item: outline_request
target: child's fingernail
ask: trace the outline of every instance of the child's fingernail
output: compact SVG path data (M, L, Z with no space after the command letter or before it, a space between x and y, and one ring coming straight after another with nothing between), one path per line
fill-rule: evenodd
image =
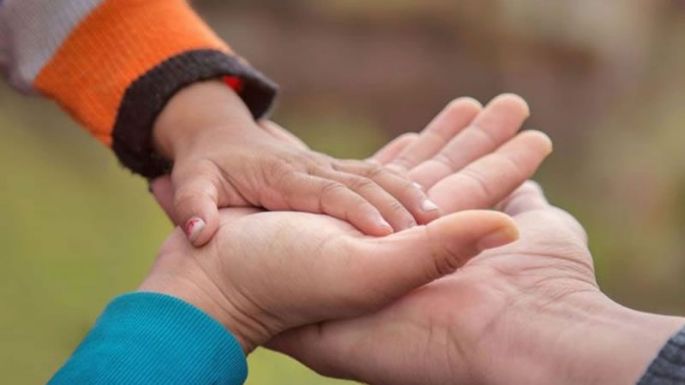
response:
M432 200L428 199L427 199L422 202L421 209L424 211L434 211L439 209L439 208Z
M204 228L206 224L201 218L197 217L193 217L187 221L184 227L184 231L191 242L194 242Z
M420 184L416 182L414 182L412 183L414 187L420 190L423 190L423 186Z
M504 227L493 232L480 239L477 245L478 249L482 251L494 248L508 244L514 241L518 238L518 233L516 228L512 227Z
M394 232L394 229L392 227L383 217L379 216L376 220L377 224L381 227L385 229L388 233L390 233Z

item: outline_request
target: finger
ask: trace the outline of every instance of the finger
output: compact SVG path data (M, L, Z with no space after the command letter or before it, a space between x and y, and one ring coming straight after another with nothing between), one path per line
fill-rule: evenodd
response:
M544 195L544 192L538 183L529 180L510 195L499 205L504 212L514 217L533 212L546 212L559 218L563 224L581 240L585 244L587 244L588 238L587 233L582 225L573 215L562 209L550 205Z
M286 143L288 143L300 149L308 149L308 146L304 142L287 130L274 122L269 120L259 121L259 124L263 129L276 138Z
M332 298L346 298L345 302L336 308L335 318L351 317L380 308L413 290L437 279L442 276L450 274L463 265L471 258L483 251L510 243L517 239L518 233L513 220L508 216L497 211L466 211L442 217L425 226L418 226L403 232L381 238L359 237L344 237L342 246L349 255L349 262L331 265L320 272L319 279L332 280L334 276L336 285L330 287Z
M409 179L397 174L386 167L370 165L364 162L350 161L338 162L333 165L337 169L349 173L363 176L373 181L398 201L401 207L411 215L413 221L421 224L425 224L439 217L441 213L438 206L430 200L422 188ZM381 209L381 212L385 217L386 211Z
M550 208L550 206L544 195L543 191L539 185L535 181L528 180L498 205L500 210L512 216L518 215L525 212Z
M552 145L550 140L545 134L535 131L527 131L518 135L491 154L483 157L466 167L457 173L446 177L429 190L429 196L443 211L448 213L468 209L475 209L492 207L503 199L534 174L542 162L552 152Z
M418 139L401 151L390 164L395 168L406 171L411 169L423 161L429 159L433 156L457 133L466 127L474 118L482 108L479 102L471 98L460 98L453 101L444 109L437 116L421 133Z
M175 188L173 204L175 216L190 242L197 247L201 246L209 241L217 230L219 225L218 208L219 194L210 170L204 170L194 167L185 169L179 168L174 169L172 180Z
M518 233L513 221L510 217L494 211L465 211L443 217L426 226L418 227L383 238L356 240L350 252L359 258L342 271L335 271L339 278L341 273L349 278L338 280L343 284L335 288L348 292L346 298L355 298L350 293L355 293L371 305L367 312L381 307L413 290L452 272L482 251L516 241ZM295 357L322 374L347 377L353 373L359 374L358 370L350 370L349 354L354 354L350 348L357 345L367 337L368 330L375 330L378 312L369 317L350 318L342 321L328 322L292 330L276 337L269 342L268 347Z
M178 225L175 215L173 203L174 196L173 187L170 176L166 175L165 176L159 177L151 181L149 187L150 187L150 191L160 206L172 222L176 225Z
M392 227L396 232L416 226L417 222L412 214L397 198L380 186L372 179L362 176L344 172L320 170L316 175L321 177L339 182L358 194L377 209L383 217Z
M472 257L485 250L504 245L518 239L518 232L513 220L507 215L496 211L474 210L455 213L438 219L425 226L418 227L383 238L367 239L354 249L354 254L362 257L369 256L354 266L350 266L350 273L357 277L355 281L359 285L366 288L365 295L375 295L370 293L381 293L383 301L391 300L404 294L408 291L451 273L463 265ZM361 268L365 271L356 271Z
M381 164L385 164L395 159L404 149L415 141L420 135L416 133L405 133L394 139L379 150L370 158L368 160L375 163Z
M388 235L393 232L393 227L384 219L379 210L359 194L340 182L318 176L305 174L294 174L290 180L284 181L284 200L290 209L315 213L324 213L348 222L365 234L376 236Z
M493 151L515 135L529 115L529 109L525 101L519 95L505 94L495 98L470 122L469 126L460 132L451 140L432 158L418 165L409 172L409 177L428 189L443 178L461 169L473 161Z

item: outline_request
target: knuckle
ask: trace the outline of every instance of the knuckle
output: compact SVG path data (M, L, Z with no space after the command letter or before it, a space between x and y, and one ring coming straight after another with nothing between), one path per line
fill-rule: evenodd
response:
M394 199L390 202L390 208L391 208L393 212L400 213L404 213L407 211L404 205L398 201Z
M334 181L326 181L322 183L321 188L321 195L324 196L328 196L337 194L346 189L346 186L338 182Z
M467 168L462 171L462 176L472 183L475 187L483 196L488 197L494 196L494 192L486 179L484 175L477 171L472 168Z
M479 125L473 125L470 127L470 131L475 134L480 136L482 140L485 144L491 148L495 148L499 144L500 140L498 136L490 129L485 128Z
M421 188L417 187L416 183L407 178L401 178L400 182L400 187L401 191L405 192L409 197L419 197L424 195Z
M173 203L176 208L181 208L185 207L193 202L198 195L189 190L184 190L176 193L174 197Z
M455 163L445 152L441 152L436 155L433 159L435 161L441 164L442 164L451 170L455 170L456 168Z
M291 166L286 162L277 161L269 161L264 163L261 168L263 180L266 186L271 186L271 187L283 185L284 182L290 180L294 176L295 172Z
M435 277L443 276L454 272L464 264L466 256L464 254L465 250L460 250L443 242L431 242L432 246L431 255L431 259L432 263L430 264L431 274ZM470 253L475 255L477 252L474 246Z
M368 165L365 171L366 171L366 175L371 178L373 178L381 176L385 174L386 170L386 168L380 165Z
M390 163L401 170L408 170L413 162L412 161L409 157L410 156L402 155L397 158Z
M378 187L376 183L370 179L365 177L350 177L348 181L348 186L354 190L376 190Z

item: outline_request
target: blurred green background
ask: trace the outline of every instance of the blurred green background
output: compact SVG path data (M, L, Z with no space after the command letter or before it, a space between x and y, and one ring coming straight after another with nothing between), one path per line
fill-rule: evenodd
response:
M519 93L528 100L534 113L527 126L546 131L554 138L556 151L538 175L553 202L573 212L588 228L601 286L619 302L645 310L685 314L685 79L685 2L664 0L580 0L559 2L538 0L410 1L216 0L195 2L198 9L236 50L282 85L281 104L274 118L320 150L344 157L366 156L396 134L420 128L452 98L470 94L483 102L503 91ZM71 352L110 297L135 288L148 269L170 226L147 192L145 182L120 168L112 155L76 127L58 108L46 101L18 96L0 85L0 242L3 248L0 270L0 370L5 384L42 384ZM322 378L286 358L260 350L251 356L250 385L343 383Z

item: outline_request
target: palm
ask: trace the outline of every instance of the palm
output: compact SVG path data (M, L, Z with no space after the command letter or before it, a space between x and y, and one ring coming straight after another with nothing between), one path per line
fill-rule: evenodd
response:
M302 213L258 213L244 209L225 211L213 258L196 258L202 269L218 287L224 282L236 286L243 295L240 300L255 304L276 314L289 314L287 320L275 315L276 328L264 334L307 323L352 315L371 310L462 265L466 256L471 256L476 249L473 242L442 232L450 241L426 238L425 228L418 228L381 239L366 238L344 223L328 218ZM502 199L534 173L542 160L551 151L549 139L537 132L526 132L515 135L528 114L526 105L518 97L505 96L497 98L482 111L469 100L459 100L451 104L411 143L401 140L388 145L375 156L378 163L388 163L407 173L424 187L435 202L446 212L489 207ZM425 287L377 314L381 320L388 313L392 318L386 324L440 325L433 317L450 316L449 312L435 312L428 321L420 310L415 316L393 317L395 311L411 313L418 310L405 304L418 302L418 309L437 303L468 300L443 291L445 286L469 286L461 273ZM473 232L488 222L481 217L457 224L455 234ZM169 208L168 179L166 189L157 183L156 194L163 207ZM466 271L473 277L493 271L480 262L471 265ZM404 327L381 329L371 341L377 341L397 329L405 338ZM296 286L273 286L279 282L308 284L300 292ZM273 134L284 135L280 128L266 125ZM449 250L441 246L450 244L462 250ZM363 339L362 332L352 329L352 334ZM246 265L244 257L258 258ZM441 260L444 265L436 267L435 260ZM232 256L230 250L240 250ZM226 288L223 293L236 291Z
M273 346L291 354L325 374L358 379L374 384L440 384L450 379L449 383L488 383L486 376L497 376L507 372L506 368L516 365L516 357L529 350L536 350L534 334L543 332L529 316L531 306L546 307L568 295L596 290L591 257L586 247L582 228L567 214L540 202L538 207L517 212L516 205L520 202L510 201L505 210L513 215L521 233L520 241L484 253L470 260L455 273L427 285L377 312L357 319L333 322L294 331L274 341ZM515 346L517 351L503 352L504 347L500 342L512 340L510 346ZM518 191L518 196L530 189L529 185ZM526 323L523 328L512 327L518 323ZM520 330L514 335L507 331L512 329ZM521 328L531 334L520 333ZM393 351L388 351L387 346L393 346ZM497 371L486 370L497 366ZM426 373L435 377L426 379ZM538 374L531 370L531 377Z

